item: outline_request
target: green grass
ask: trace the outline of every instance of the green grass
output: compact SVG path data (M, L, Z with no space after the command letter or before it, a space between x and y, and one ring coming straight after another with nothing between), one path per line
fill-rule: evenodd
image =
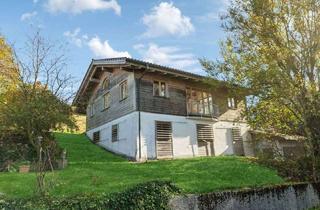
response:
M84 135L76 134L67 134L57 133L56 136L61 146L67 149L68 153L69 166L66 169L49 174L49 180L54 180L55 185L50 192L51 195L60 196L89 192L98 193L104 192L108 193L122 190L135 184L147 181L159 179L164 180L171 180L186 193L200 193L226 189L250 187L284 183L283 179L277 175L275 171L258 165L251 162L246 158L234 157L214 157L157 161L152 161L145 163L134 163L112 154L91 143ZM0 193L10 197L28 197L33 195L35 182L35 173L26 174L12 173L0 173Z

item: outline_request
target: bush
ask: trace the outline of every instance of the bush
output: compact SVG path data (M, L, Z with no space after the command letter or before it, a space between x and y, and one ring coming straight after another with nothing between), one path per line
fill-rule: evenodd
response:
M164 181L152 181L137 185L123 192L111 194L102 194L98 195L94 194L85 194L68 197L56 198L52 197L40 198L9 200L11 199L0 199L0 209L5 210L19 209L24 210L39 209L62 210L72 209L77 210L103 209L132 210L137 209L141 210L168 209L167 205L171 196L180 192L179 188L170 182Z
M26 143L25 138L23 135L19 134L8 134L4 135L1 135L0 140L0 171L8 171L14 168L15 163L17 163L23 161L31 161L36 157L36 153L34 149L29 145Z
M278 174L283 177L287 179L289 181L312 181L312 161L310 157L303 156L297 157L286 158L284 157L278 157L272 158L265 156L260 156L256 161L260 164L268 167L277 170Z
M31 165L32 170L35 170L35 166L33 163L38 159L37 154L35 148L31 146L24 135L11 132L0 135L0 172L5 171L14 172L18 171L18 166L22 163L28 162L32 164ZM47 141L43 144L46 148L50 148L50 158L52 162L54 170L58 168L58 160L60 159L63 152L63 149L59 147L56 141L54 140L53 135L50 134L51 139ZM47 169L49 170L50 168L48 165Z

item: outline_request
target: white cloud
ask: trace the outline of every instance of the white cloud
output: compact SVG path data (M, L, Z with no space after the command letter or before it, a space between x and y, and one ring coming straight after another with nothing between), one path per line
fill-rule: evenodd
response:
M215 1L215 6L214 11L212 11L203 15L198 17L198 21L199 20L203 22L210 21L208 22L216 21L220 21L221 18L220 17L228 12L227 11L227 10L231 3L231 1L229 0L219 0Z
M91 51L92 51L97 58L101 58L122 57L131 57L131 55L126 51L123 52L114 50L110 45L107 39L103 43L98 36L96 36L91 38L86 34L82 34L81 36L81 30L79 27L71 31L67 31L62 34L69 39L71 43L72 43L78 47L82 47L83 45L88 46Z
M64 34L63 35L69 39L72 43L79 47L82 47L83 42L82 38L79 37L79 34L81 30L80 28L77 28L73 31L68 31L64 32ZM84 34L83 36L85 36Z
M194 31L194 26L193 26L189 17L182 15L181 11L171 3L166 2L162 2L157 6L156 6L151 10L150 14L145 15L142 19L143 23L147 26L147 30L144 34L144 36L151 37L156 37L166 35L175 35L184 36Z
M35 5L38 1L39 0L33 0L33 2Z
M37 15L37 12L36 11L32 11L34 12L26 13L22 14L20 19L21 21L25 21L29 20Z
M96 57L103 58L122 57L131 57L131 55L126 51L117 51L112 48L109 43L106 39L103 43L97 35L96 37L92 38L88 41L88 45L89 47Z
M182 52L182 50L176 47L168 46L161 47L156 44L152 43L151 43L147 46L140 44L134 45L133 48L138 51L141 55L143 60L161 65L167 66L180 69L188 70L193 72L197 72L197 70L195 70L195 65L197 65L198 61L193 54L189 53Z
M53 13L62 12L75 14L79 14L83 12L84 11L105 10L111 9L112 10L118 15L122 14L121 13L121 7L116 0L104 1L106 0L48 0L46 7L47 8L49 12Z

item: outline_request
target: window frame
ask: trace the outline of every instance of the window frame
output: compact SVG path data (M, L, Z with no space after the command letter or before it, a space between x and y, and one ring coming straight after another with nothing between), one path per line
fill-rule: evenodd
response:
M89 105L89 116L92 117L95 115L95 107L93 103Z
M119 82L120 92L120 101L125 100L127 98L128 98L129 93L128 88L128 82L129 81L126 80L122 81L120 84ZM126 93L127 94L123 95L123 87L126 86Z
M113 124L111 127L111 140L112 142L116 142L119 141L119 124ZM116 129L116 136L114 136L114 129Z
M186 96L187 110L188 114L197 114L207 116L211 116L215 114L213 95L211 92L200 89L188 87L186 89ZM194 110L198 110L196 112L192 111ZM205 112L208 111L208 113ZM200 95L200 100L199 98Z
M168 98L169 98L168 87L167 83L165 81L159 80L153 80L153 96L157 97ZM165 87L164 88L164 95L161 95L161 86L163 83ZM156 83L158 86L158 95L156 94L155 85Z
M237 109L237 103L235 98L233 97L228 97L227 100L227 105L228 109Z
M103 108L104 106L103 111L110 108L111 102L111 95L109 91L107 92L103 95ZM106 97L108 97L108 106L106 106Z
M102 89L105 90L107 90L109 86L109 79L107 76L103 81L102 85Z

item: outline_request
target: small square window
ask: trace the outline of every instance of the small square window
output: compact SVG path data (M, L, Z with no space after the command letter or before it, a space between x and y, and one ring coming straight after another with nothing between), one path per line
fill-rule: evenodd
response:
M232 97L233 98L228 98L228 102L227 100L228 104L228 108L233 109L237 108L236 107L236 102L234 98Z
M119 130L118 132L119 125L117 124L113 125L112 126L112 142L118 141L119 140L118 135Z
M154 80L153 87L153 92L154 96L158 96L165 97L167 96L167 87L165 82L155 81Z
M128 86L127 81L125 81L121 83L120 86L120 100L126 99L128 96Z
M109 92L105 94L104 97L104 109L106 109L110 107L110 93Z

